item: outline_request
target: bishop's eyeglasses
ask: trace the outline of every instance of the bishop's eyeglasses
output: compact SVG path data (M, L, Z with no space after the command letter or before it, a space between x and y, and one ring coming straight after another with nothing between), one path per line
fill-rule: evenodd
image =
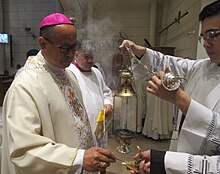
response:
M209 30L211 31L207 31L205 34L201 34L199 37L199 40L202 45L203 45L206 40L208 43L211 43L216 40L217 36L220 34L220 30Z
M80 49L81 45L81 44L78 40L77 43L75 45L69 46L59 46L54 43L48 39L44 37L43 38L47 41L52 45L53 45L57 48L59 48L61 53L64 54L66 54L70 51L76 51Z

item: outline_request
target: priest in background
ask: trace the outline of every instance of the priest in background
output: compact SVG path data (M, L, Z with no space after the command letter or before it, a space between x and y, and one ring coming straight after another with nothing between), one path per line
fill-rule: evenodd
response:
M100 113L104 112L105 120L101 120L108 123L111 119L112 113L113 101L112 92L110 88L106 84L101 73L97 68L93 67L95 63L96 59L95 60L96 54L96 46L94 41L88 40L83 40L81 43L81 48L76 52L74 60L68 68L75 76L79 84L79 86L82 92L83 102L87 111L91 127L93 132L95 132L99 122L102 121L98 118ZM94 140L98 146L102 147L107 148L107 130L104 130L105 125L103 125L102 135L99 136L95 134Z

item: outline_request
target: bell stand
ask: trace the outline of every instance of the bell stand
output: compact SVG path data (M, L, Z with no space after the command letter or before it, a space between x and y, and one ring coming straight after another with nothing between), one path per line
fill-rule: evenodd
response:
M120 77L120 88L113 97L113 117L112 132L115 139L118 142L119 146L117 147L117 151L121 153L130 153L131 151L129 147L131 143L131 139L136 138L137 136L138 108L138 97L134 89L132 88L135 86L134 81L133 73L131 70L131 59L128 57L124 55L124 64L119 71ZM135 127L133 130L132 125L128 124L128 113L130 108L129 107L129 98L136 98L136 111L134 115L135 115ZM120 99L120 107L118 116L119 116L118 124L119 126L116 127L117 123L116 122L115 114L116 106L116 98L119 97ZM123 99L126 99L125 118L125 124L124 124L122 114L123 108L122 102L123 104ZM130 125L131 129L129 130L128 128ZM132 118L133 114L129 116Z

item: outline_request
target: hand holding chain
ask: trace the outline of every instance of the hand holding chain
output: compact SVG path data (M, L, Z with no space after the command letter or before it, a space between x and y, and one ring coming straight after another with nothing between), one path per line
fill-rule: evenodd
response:
M169 91L173 91L179 88L180 84L185 82L186 80L185 78L178 75L175 75L171 72L166 72L161 80L161 82L164 88ZM158 73L150 70L147 66L148 65L143 64L139 59L137 59L132 50L130 47L129 42L125 43L125 46L128 52L129 56L129 57L133 62L134 63L142 66L147 72L150 77L155 75L158 76Z

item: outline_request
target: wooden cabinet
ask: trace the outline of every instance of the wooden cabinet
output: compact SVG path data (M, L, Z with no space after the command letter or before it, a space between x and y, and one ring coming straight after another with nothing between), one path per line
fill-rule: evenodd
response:
M169 55L174 55L175 47L154 47L150 48L156 51L158 51L164 54Z

